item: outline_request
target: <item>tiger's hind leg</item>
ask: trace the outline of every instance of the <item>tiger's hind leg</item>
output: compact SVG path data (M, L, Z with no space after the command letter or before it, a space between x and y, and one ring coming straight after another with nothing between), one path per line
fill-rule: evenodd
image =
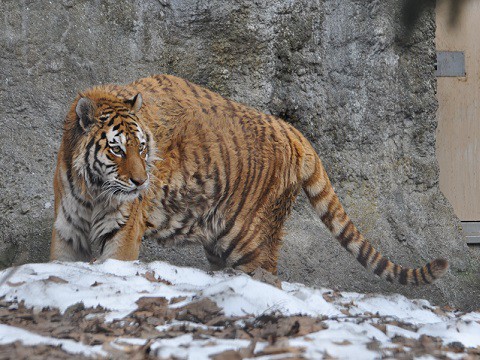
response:
M279 251L282 244L283 231L284 223L290 214L293 204L300 189L297 184L292 184L283 191L281 195L266 203L257 213L253 215L249 230L241 240L237 243L227 259L227 265L231 266L247 273L251 273L259 267L275 275L278 273L278 261Z
M238 269L248 274L252 274L256 269L261 268L269 272L274 275L277 275L278 271L278 256L281 243L281 238L277 237L263 240L261 245L252 250L249 251L232 265L233 268Z
M206 257L209 263L211 272L212 271L216 271L224 269L226 267L226 263L225 262L220 255L217 255L213 249L209 247L204 247Z
M212 270L219 270L227 267L240 270L246 273L250 274L259 268L261 268L273 274L277 274L277 269L278 255L281 244L282 226L270 226L271 221L263 221L258 217L255 224L246 225L250 229L239 237L237 233L232 239L225 238L221 239L215 244L204 247L206 256ZM219 246L219 243L228 244L223 249Z

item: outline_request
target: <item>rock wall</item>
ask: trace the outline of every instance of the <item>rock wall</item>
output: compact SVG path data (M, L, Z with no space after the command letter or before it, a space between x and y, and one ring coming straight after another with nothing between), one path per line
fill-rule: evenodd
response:
M467 248L461 235L458 221L438 188L438 170L435 154L436 105L433 67L435 51L433 7L424 12L413 31L405 32L401 25L399 1L317 0L268 1L264 0L140 0L56 1L50 2L4 0L0 4L4 19L0 33L0 127L0 267L26 262L47 261L53 214L52 177L64 116L76 93L95 84L111 82L124 83L155 73L169 73L184 77L229 97L281 117L294 124L312 141L323 160L342 202L357 225L379 250L396 262L410 266L417 266L440 255L451 260L451 271L447 278L428 288L403 288L385 283L366 271L329 235L302 196L290 220L280 263L281 279L347 290L401 292L412 297L425 297L437 303L471 308L479 306L479 261ZM146 260L160 259L183 265L207 267L202 248L190 245L179 248L166 248L145 242L141 257Z

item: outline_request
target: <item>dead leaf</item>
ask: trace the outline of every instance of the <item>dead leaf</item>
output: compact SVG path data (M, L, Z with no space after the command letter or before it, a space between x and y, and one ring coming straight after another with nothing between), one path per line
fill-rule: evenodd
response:
M281 282L278 278L278 277L267 271L262 268L257 268L251 273L251 277L255 280L263 282L281 289Z
M211 300L207 298L205 298L195 302L190 303L184 306L179 309L180 310L176 315L176 320L190 321L204 324L217 317L222 314L222 309L218 307L216 303Z
M67 283L69 282L59 277L52 275L48 277L46 281L62 284Z
M242 349L239 350L227 350L217 354L212 355L209 357L213 360L240 360L248 356L243 356L240 352Z
M281 346L280 346L268 345L260 352L255 354L256 356L273 355L283 354L287 353L289 354L298 355L304 353L305 349L304 347Z
M155 276L155 272L153 271L147 271L144 275L144 276L148 281L153 282L162 283L168 285L172 285L172 283L159 277L157 279Z
M322 296L324 299L325 300L330 303L334 302L335 298L331 295L328 293L323 293Z
M386 325L384 324L379 324L371 323L372 326L378 329L384 333L385 335L387 331L386 329Z
M337 345L342 345L342 346L346 345L350 345L352 344L351 342L347 340L343 340L342 342L332 342Z
M17 287L22 285L26 283L25 281L17 282L13 282L7 281L6 284L11 287Z
M175 297L170 299L169 303L171 304L175 304L183 301L187 299L188 298L183 296L181 297Z

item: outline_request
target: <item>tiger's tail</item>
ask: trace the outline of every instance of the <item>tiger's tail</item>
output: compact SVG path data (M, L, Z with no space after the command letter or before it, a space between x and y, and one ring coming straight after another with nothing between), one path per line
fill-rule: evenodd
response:
M449 266L446 259L436 259L419 268L412 269L403 267L394 263L386 258L365 239L347 215L334 190L319 157L315 153L314 160L307 167L306 176L304 176L303 187L312 205L323 222L344 248L348 251L366 268L372 271L378 276L390 282L397 282L403 285L422 285L431 283L445 274Z

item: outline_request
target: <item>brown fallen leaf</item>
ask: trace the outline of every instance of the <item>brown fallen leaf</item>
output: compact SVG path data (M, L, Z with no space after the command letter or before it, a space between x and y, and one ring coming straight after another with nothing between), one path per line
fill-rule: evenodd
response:
M328 293L323 293L322 296L324 299L326 301L330 303L334 302L335 298L335 297Z
M386 325L384 324L379 324L371 323L371 327L372 326L383 332L385 335L386 333Z
M283 346L279 346L281 347L269 345L264 348L261 352L254 354L257 356L273 355L286 354L298 355L303 353L305 352L305 348L301 347Z
M281 289L281 282L278 277L267 271L261 268L257 268L251 273L251 277L255 280L263 282Z
M183 301L187 299L187 297L183 296L179 297L175 297L170 299L169 303L171 304L175 304Z
M7 281L6 284L11 287L17 287L22 285L26 283L25 281L17 282L13 282Z
M162 283L168 285L172 285L172 283L159 277L157 279L155 276L155 272L153 271L147 271L144 275L144 276L147 280L151 282L155 282Z
M351 345L352 343L348 340L344 340L340 342L333 342L334 344L339 345L345 346L346 345Z
M52 275L51 275L45 280L47 281L57 283L68 283L68 281L56 276Z
M245 353L244 355L241 351L245 349L241 349L237 350L227 350L220 353L216 354L210 356L212 360L239 360L243 359L247 357L252 357L253 353L252 355Z
M208 298L204 298L196 302L193 302L181 307L176 315L176 320L190 321L204 324L217 317L222 314L222 309L214 302Z

